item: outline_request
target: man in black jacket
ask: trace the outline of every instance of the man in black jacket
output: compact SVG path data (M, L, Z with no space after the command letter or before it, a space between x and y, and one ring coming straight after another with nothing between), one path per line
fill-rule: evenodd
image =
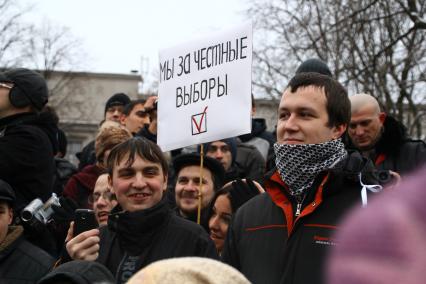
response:
M52 118L46 113L39 113L48 100L48 91L46 83L40 74L27 69L11 69L0 74L0 178L9 183L15 191L16 195L15 211L16 215L29 203L36 198L41 198L44 202L51 196L54 176L54 153L57 149L57 128Z
M0 283L35 283L50 271L54 263L54 259L45 252L26 241L23 237L23 228L20 226L11 226L13 215L13 211L12 207L15 200L15 195L10 185L0 179Z
M411 172L426 163L426 145L423 141L410 139L407 134L406 128L398 121L380 110L380 106L375 98L367 94L358 94L350 96L351 106L351 120L348 129L348 148L354 148L360 151L362 155L371 159L379 170L386 170L390 171L391 175L397 177ZM386 175L382 174L378 177L386 177Z
M95 260L105 265L115 276L118 283L124 283L141 268L155 261L168 258L186 256L217 257L214 245L205 231L198 225L177 216L168 208L164 195L167 185L167 163L159 147L148 139L135 137L113 148L108 158L109 182L119 204L112 211L108 219L108 226L84 232L69 241L66 246L69 256L74 259L89 260ZM72 226L69 233L69 240L73 230Z
M278 112L277 143L273 145L276 158L276 168L265 181L265 193L251 199L237 211L229 228L222 255L224 261L239 269L252 283L322 283L325 258L331 246L335 245L332 236L342 216L355 204L367 205L367 189L379 191L380 187L367 186L374 180L367 179L368 175L361 174L363 170L368 170L368 160L362 158L358 153L348 154L340 138L350 120L350 104L345 88L331 77L317 73L301 73L292 78L281 99ZM369 171L373 169L371 162Z

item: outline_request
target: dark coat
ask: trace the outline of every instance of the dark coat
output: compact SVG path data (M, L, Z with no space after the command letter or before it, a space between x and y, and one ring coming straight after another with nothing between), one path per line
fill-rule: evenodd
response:
M403 175L409 173L425 164L426 162L426 145L424 141L420 140L414 140L409 138L405 127L398 121L391 116L387 116L383 126L384 126L384 130L379 141L377 143L375 147L374 155L370 157L375 164L377 169L382 170L391 170L399 173ZM351 143L350 139L347 135L345 138L345 143L348 149L355 149L355 146Z
M108 226L101 228L100 237L100 249L97 261L106 266L117 279L117 283L124 283L135 273L140 269L155 261L173 257L196 256L203 257L218 258L214 244L202 227L192 222L176 216L168 207L165 198L159 203L151 208L135 212L123 212L119 205L114 208L108 220Z
M361 187L358 175L362 169L369 170L364 175L363 180L364 184L378 184L376 180L368 173L373 170L373 165L361 157L359 153L354 153L332 170L327 173L323 173L318 176L303 203L300 217L295 217L296 203L293 196L289 195L285 185L276 171L265 183L267 193L261 194L250 200L237 211L230 226L222 255L224 261L239 270L253 283L322 283L323 277L325 258L331 246L334 245L332 236L341 219L353 205L361 206Z
M24 113L10 116L0 119L0 178L10 184L15 191L16 195L15 212L18 212L36 198L40 198L44 201L51 197L55 172L54 169L54 149L57 145L56 135L57 129L53 121L44 120L43 116L32 113Z
M9 227L9 232L5 239L0 246L0 283L5 283L24 284L35 283L50 271L54 264L54 259L44 251L24 240L22 233L22 227Z
M67 160L62 158L56 157L54 158L55 162L56 169L55 176L55 180L53 190L58 196L62 196L63 191L68 181L71 177L72 176L77 173L77 169L76 166Z
M234 180L238 178L249 178L263 184L263 179L265 172L266 163L259 151L254 146L248 145L242 143L238 143L236 148L236 157L230 168L225 174L225 183Z
M78 208L92 209L92 204L89 204L88 199L93 192L95 184L99 176L104 170L96 165L88 165L77 173L71 177L65 187L63 192L63 196L70 198L76 203Z
M86 146L84 146L80 152L76 153L76 156L79 160L78 170L82 170L84 168L89 165L93 165L96 163L95 144L95 140L90 141Z

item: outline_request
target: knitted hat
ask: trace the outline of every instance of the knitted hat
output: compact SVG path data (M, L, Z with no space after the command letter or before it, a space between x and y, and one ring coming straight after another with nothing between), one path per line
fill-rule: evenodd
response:
M116 127L117 126L111 126L105 128L100 131L95 140L95 152L96 160L101 163L107 163L103 159L104 154L107 150L111 150L113 148L117 145L125 141L126 141L132 137L131 133L126 129L120 126Z
M295 74L313 72L318 73L332 77L332 73L331 71L325 62L319 59L313 58L311 59L305 60L305 61L301 63L297 69Z
M137 284L141 283L148 284L184 283L189 284L220 284L224 283L231 284L246 284L250 283L241 273L234 268L228 265L213 259L197 257L182 257L178 258L174 258L157 261L149 265L141 270L128 280L127 284Z
M130 98L125 94L123 93L118 93L116 94L115 94L108 99L105 106L104 114L107 112L108 108L115 106L125 106L131 102Z
M417 284L425 283L424 275L426 263L426 244L425 240L426 224L426 208L423 203L426 198L426 167L424 167L413 176L406 176L398 187L386 189L372 200L366 208L357 207L348 217L339 228L333 242L337 243L331 252L328 268L328 279L325 283L335 284L339 283L352 284L394 283Z

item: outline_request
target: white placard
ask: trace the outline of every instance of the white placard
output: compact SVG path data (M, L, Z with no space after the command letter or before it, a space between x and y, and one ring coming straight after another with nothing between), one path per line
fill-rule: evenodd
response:
M160 76L158 110L158 130L157 143L164 151L236 136L251 132L251 78L252 56L252 23L246 23L223 32L160 51Z

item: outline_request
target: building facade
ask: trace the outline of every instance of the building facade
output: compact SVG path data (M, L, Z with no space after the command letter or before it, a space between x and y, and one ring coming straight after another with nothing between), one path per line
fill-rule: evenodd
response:
M137 99L139 86L142 81L141 76L136 74L116 74L100 73L78 72L53 72L46 76L50 92L49 105L55 108L59 116L60 120L59 127L66 133L68 141L68 146L66 158L77 165L78 161L75 155L85 145L95 138L99 124L104 119L104 114L105 104L109 97L116 93L125 93L132 99Z

